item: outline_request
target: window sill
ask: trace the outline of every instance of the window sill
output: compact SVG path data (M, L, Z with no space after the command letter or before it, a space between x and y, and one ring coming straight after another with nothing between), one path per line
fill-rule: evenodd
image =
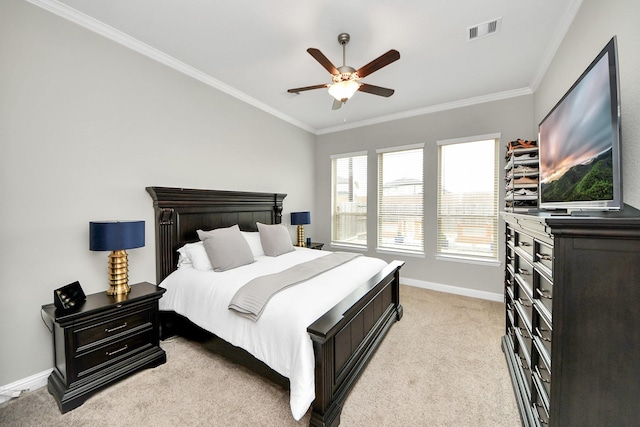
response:
M332 243L334 242L330 243L330 246L333 250L333 248L358 251L364 252L368 252L368 248L365 246L357 245L353 245L338 243Z
M448 255L438 254L435 259L441 261L458 262L463 263L480 265L487 266L492 266L499 267L502 263L497 260L487 259L483 259L470 257L466 257L459 255Z
M385 249L377 248L375 252L381 254L396 255L400 255L417 258L421 258L424 259L426 255L422 252L415 252L402 250L398 250L383 248Z

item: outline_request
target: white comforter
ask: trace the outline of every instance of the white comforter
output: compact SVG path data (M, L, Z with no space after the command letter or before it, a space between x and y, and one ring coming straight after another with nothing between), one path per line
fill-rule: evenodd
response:
M381 270L387 264L379 259L361 256L345 264L298 285L285 289L272 297L259 320L255 322L239 315L228 309L228 304L235 293L241 286L257 276L278 272L299 263L323 256L330 252L299 248L294 251L277 257L260 256L251 264L223 272L202 271L189 267L178 268L159 285L167 290L160 301L160 310L172 310L188 318L196 324L232 344L244 349L290 380L290 404L293 417L297 420L302 418L315 398L314 377L314 357L311 339L306 331L307 327L364 282Z

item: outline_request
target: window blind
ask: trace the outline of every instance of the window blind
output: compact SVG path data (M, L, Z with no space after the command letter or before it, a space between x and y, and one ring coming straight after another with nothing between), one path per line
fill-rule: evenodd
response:
M367 152L332 157L332 243L338 244L367 247Z
M378 150L378 204L377 245L378 249L396 250L422 254L424 250L424 230L423 225L424 213L423 144L395 151L387 150Z
M465 142L439 143L438 204L437 210L438 220L437 253L442 255L490 260L497 260L498 200L498 138Z

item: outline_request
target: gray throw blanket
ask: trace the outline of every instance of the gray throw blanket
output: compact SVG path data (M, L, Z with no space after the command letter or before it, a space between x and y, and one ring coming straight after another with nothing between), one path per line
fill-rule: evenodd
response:
M286 288L300 283L345 263L362 254L335 252L325 256L293 266L280 272L258 277L250 281L239 289L233 297L228 308L235 311L239 314L252 320L257 321L269 300L277 293Z

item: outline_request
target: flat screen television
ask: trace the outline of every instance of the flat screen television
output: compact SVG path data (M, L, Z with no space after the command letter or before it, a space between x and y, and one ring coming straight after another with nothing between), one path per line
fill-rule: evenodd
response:
M622 195L620 143L620 111L616 37L614 36L569 90L540 123L538 136L539 154L539 192L540 208L547 210L618 210L622 208Z

